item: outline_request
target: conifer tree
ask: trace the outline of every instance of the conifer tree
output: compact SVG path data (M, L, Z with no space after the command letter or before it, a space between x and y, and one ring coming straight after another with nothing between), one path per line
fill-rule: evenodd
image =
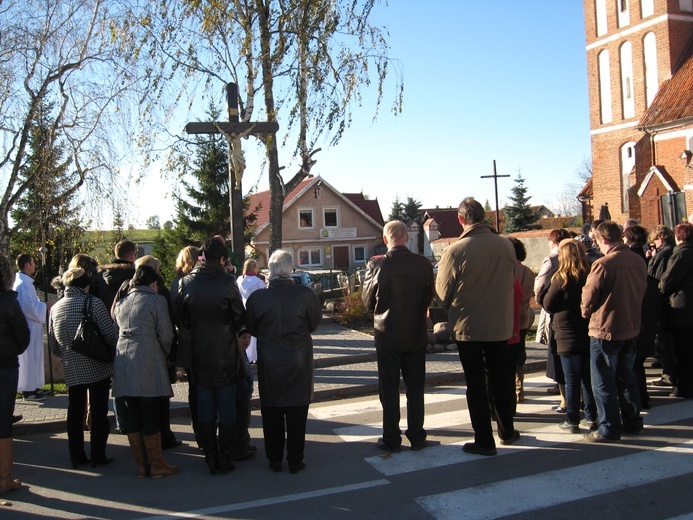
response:
M388 217L388 221L396 220L403 221L405 220L404 211L404 206L397 195L391 207L390 213Z
M522 176L521 172L518 172L518 176L515 180L515 185L511 190L512 194L510 197L511 204L506 205L504 209L504 222L503 233L509 233L534 229L538 229L541 227L535 223L539 219L532 209L529 203L530 197L527 196L527 188L524 184L525 179Z
M31 129L26 160L19 173L20 182L27 182L27 187L16 203L10 214L19 232L12 236L9 253L14 257L22 253L32 254L38 261L40 248L46 246L46 277L48 281L58 273L60 266L66 266L73 255L79 251L81 239L84 235L85 231L77 217L73 194L68 195L58 205L49 203L70 183L69 172L70 160L64 158L63 149L51 121L52 106L44 103L38 111ZM37 275L37 285L42 286L44 280L43 271Z

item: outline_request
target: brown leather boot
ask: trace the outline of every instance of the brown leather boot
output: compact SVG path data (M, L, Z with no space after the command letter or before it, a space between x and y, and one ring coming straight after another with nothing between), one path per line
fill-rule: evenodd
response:
M13 479L11 475L13 462L13 439L11 438L0 439L0 493L5 493L16 490L21 488L21 483L18 479Z
M137 466L137 478L144 478L150 474L150 468L147 462L142 433L138 432L136 433L128 433L127 435L131 450Z
M150 463L150 473L152 478L159 478L165 476L172 475L180 471L179 466L172 466L168 465L164 458L161 443L161 438L160 433L156 433L155 435L143 436L147 456Z

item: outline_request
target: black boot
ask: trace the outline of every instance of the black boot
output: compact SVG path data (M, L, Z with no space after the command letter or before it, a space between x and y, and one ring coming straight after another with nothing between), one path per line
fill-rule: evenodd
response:
M233 462L233 452L234 430L234 426L219 426L219 469L222 474L226 474L235 469Z
M216 426L213 422L208 424L200 423L198 425L198 432L202 441L205 455L205 459L210 471L210 475L215 475L220 473L217 441L216 432Z

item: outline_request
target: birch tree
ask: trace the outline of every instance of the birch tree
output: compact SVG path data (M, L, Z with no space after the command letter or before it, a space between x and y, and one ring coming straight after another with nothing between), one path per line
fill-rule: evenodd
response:
M239 85L239 116L241 121L279 122L282 132L279 136L265 135L258 136L265 148L271 195L270 212L270 251L280 248L283 199L312 171L321 141L332 147L337 144L351 124L353 110L361 106L363 89L374 88L376 93L375 118L382 102L386 80L394 64L389 57L385 29L371 25L369 21L378 0L233 0L226 2L191 0L166 1L160 0L131 9L131 16L122 23L122 30L133 34L131 41L143 41L141 53L146 54L159 69L151 78L156 88L163 88L161 82L173 78L181 83L180 97L201 88L208 95L231 81ZM395 69L396 79L393 91L393 111L400 112L403 90L399 70ZM184 155L178 148L171 156L171 167L187 167ZM296 169L284 178L279 157L280 150L286 163L297 163Z

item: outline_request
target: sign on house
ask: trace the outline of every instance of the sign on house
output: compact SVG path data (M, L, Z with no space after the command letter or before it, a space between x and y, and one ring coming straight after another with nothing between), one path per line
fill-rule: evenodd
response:
M339 228L337 229L321 229L320 234L321 238L334 239L353 238L357 237L357 228Z

